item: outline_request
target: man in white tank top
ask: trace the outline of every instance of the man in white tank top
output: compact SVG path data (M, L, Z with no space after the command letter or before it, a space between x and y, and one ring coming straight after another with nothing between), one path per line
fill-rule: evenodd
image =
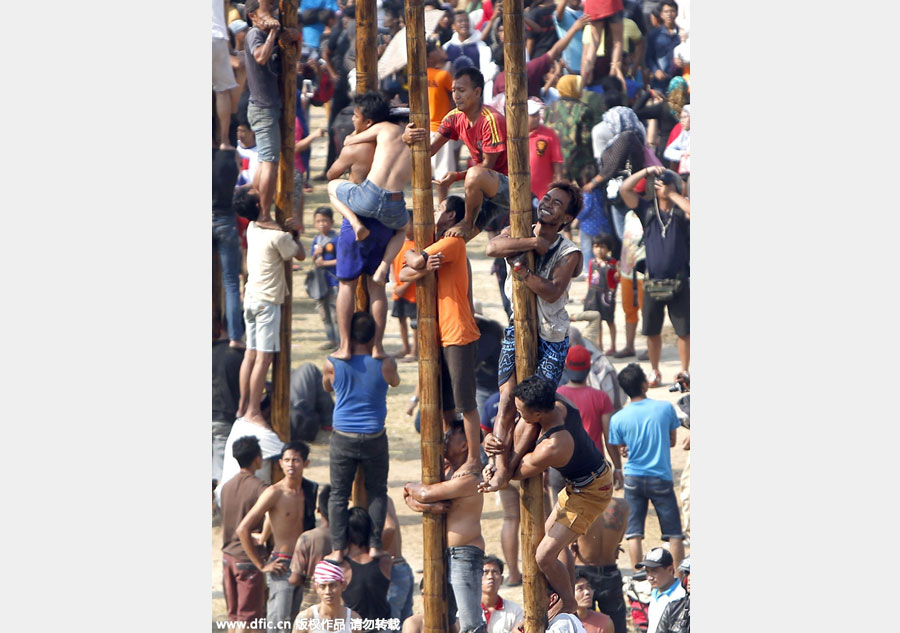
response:
M313 633L333 633L337 631L351 631L351 619L359 619L359 615L343 604L342 595L345 585L345 576L341 567L330 562L323 560L316 565L313 578L315 587L321 602L300 612L295 620L293 631L307 631Z

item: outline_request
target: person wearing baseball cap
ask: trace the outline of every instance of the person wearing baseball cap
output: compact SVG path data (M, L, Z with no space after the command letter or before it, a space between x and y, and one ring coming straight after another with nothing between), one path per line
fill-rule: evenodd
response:
M315 565L313 580L320 602L298 613L294 623L293 631L351 631L351 619L359 619L359 615L344 605L342 597L345 586L345 573L341 566L326 560L321 560ZM343 627L338 623L343 619Z
M557 132L541 123L541 114L544 108L544 104L538 97L530 97L527 102L529 139L529 154L531 177L531 193L539 199L545 194L550 184L563 178L563 159L560 141Z
M690 629L690 557L686 557L678 567L678 571L683 573L681 585L686 591L685 597L680 599L671 601L662 612L656 631L658 633L689 633Z
M686 596L686 592L676 577L673 558L670 552L661 547L655 547L650 550L642 561L634 566L638 570L646 568L647 572L647 579L652 587L651 600L648 611L648 631L656 631L665 607L671 602L678 600Z
M569 382L557 388L557 392L573 402L581 413L582 422L586 431L602 455L606 452L614 468L614 489L621 489L624 484L624 475L622 469L621 456L619 452L608 448L610 418L615 409L610 397L604 391L587 385L586 382L592 368L592 356L589 350L581 345L572 345L568 350L565 363L565 372Z

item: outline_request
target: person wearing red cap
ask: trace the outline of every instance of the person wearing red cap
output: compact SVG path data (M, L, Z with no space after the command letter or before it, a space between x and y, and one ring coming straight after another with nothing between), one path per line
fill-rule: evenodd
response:
M614 466L614 485L616 489L622 489L624 482L620 453L608 447L610 417L615 411L609 396L603 391L587 385L587 379L590 373L592 362L591 354L583 345L573 345L568 351L565 364L566 372L570 382L557 388L557 392L572 401L578 409L585 429L603 456L605 445L607 453Z
M345 575L343 570L340 566L322 559L315 567L313 579L320 602L300 612L295 620L293 631L304 631L328 633L341 630L351 631L351 619L359 619L359 615L344 605L342 598L343 591L345 587Z

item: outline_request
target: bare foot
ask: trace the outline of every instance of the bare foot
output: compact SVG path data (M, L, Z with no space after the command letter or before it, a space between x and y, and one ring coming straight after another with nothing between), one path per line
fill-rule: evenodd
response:
M617 353L616 352L615 348L610 348L603 352L604 355L609 356L613 356Z
M445 236L450 237L460 237L466 240L471 232L471 228L466 225L463 220L445 231Z
M361 224L358 226L353 228L356 236L356 241L363 241L369 236L370 232L368 228ZM384 285L383 281L381 285Z
M397 360L402 360L407 357L410 353L410 349L402 349L397 353L393 355L394 359Z
M324 559L339 565L343 562L343 552L339 550L334 550L328 555Z
M246 345L243 341L237 340L232 340L229 343L229 347L242 350L246 349Z
M388 276L390 269L390 264L386 262L382 261L377 268L375 272L372 277L372 281L377 284L382 286L386 285ZM364 229L367 231L369 229Z
M350 350L341 346L339 349L331 354L331 357L339 360L343 360L347 361L352 358L352 354Z
M370 547L369 554L372 558L377 559L385 555L389 555L389 553L384 550L373 547Z
M389 355L385 351L382 345L373 345L372 357L375 359L385 359L389 357Z
M233 146L229 144L231 143L223 142L225 143L220 144L219 149L226 151L233 150L237 149Z
M257 424L263 426L268 426L268 422L261 412L257 411L258 412L249 412L243 416L246 421Z

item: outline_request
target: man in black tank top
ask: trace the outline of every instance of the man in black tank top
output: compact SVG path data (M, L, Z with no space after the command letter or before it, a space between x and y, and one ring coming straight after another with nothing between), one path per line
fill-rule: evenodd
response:
M557 557L561 551L583 534L609 503L613 490L613 472L583 427L580 414L573 404L555 391L555 387L539 377L532 376L518 384L513 393L517 412L524 425L517 424L510 464L514 479L525 479L540 475L551 466L557 468L566 480L566 486L559 494L557 504L545 523L545 535L536 549L536 560L548 583L558 590L560 598L549 615L550 619L560 612L575 613L577 607L571 578L566 567ZM537 426L541 435L532 443L533 433L527 431ZM483 484L481 489L489 491L489 484ZM490 481L487 471L485 481Z

